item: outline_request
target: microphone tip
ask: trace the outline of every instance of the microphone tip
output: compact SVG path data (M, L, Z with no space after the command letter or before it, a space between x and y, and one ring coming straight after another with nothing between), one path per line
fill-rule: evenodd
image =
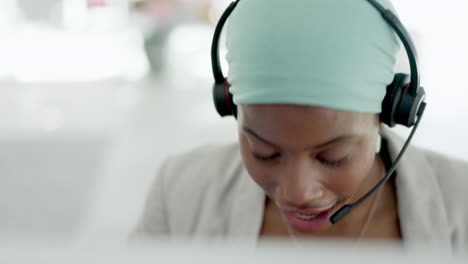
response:
M348 214L349 214L354 207L353 205L346 205L341 208L335 213L331 216L330 220L332 224L335 224L343 218Z

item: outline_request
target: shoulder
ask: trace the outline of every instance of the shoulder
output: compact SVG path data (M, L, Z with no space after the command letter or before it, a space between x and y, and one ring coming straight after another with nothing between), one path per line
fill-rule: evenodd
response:
M237 143L220 145L207 145L167 158L163 163L161 167L161 171L159 176L164 177L165 186L169 188L175 185L181 186L192 184L200 185L207 184L215 180L222 181L229 177L232 173L237 171L242 164L239 151L239 147Z
M228 196L236 193L233 189L239 185L235 183L240 177L243 168L237 144L229 144L225 145L212 145L200 147L168 158L163 162L153 182L147 197L143 214L134 237L178 234L183 236L214 229L216 220L221 222L217 225L222 228L225 220L222 216L226 216L230 200Z
M468 198L466 189L468 185L468 162L461 159L416 146L410 145L399 168L408 173L406 184L411 183L410 190L414 192L410 195L415 199L415 204L429 203L435 199L440 200L446 212L438 212L446 215L447 222L449 226L452 239L463 243L464 244L468 243ZM401 150L404 140L387 129L383 129L384 135L390 142L392 157ZM422 196L418 194L418 188L425 188L423 192L429 196Z
M442 193L447 198L447 204L451 204L453 206L460 207L455 209L459 209L466 212L466 220L468 223L468 206L465 205L468 201L466 190L468 183L468 162L460 159L429 150L421 150L425 152L425 157L435 173Z
M463 160L439 153L426 150L421 150L425 152L425 156L432 169L435 173L446 210L449 225L452 230L452 237L454 240L461 241L464 243L468 243L468 198L467 192L468 182L468 162Z
M429 168L436 176L439 185L444 195L455 198L458 196L466 196L464 188L468 185L468 161L457 158L421 147L410 145L405 156L410 158L411 166L424 166ZM394 153L398 153L403 145L404 141L403 139L394 133L387 129L382 129L383 132L386 139L390 140L392 146L392 150ZM464 199L460 199L460 201L464 201Z
M200 147L184 153L169 158L164 162L154 185L159 185L162 190L162 199L164 200L169 212L181 210L187 215L192 210L194 215L198 210L207 210L211 207L224 206L227 205L218 203L228 203L242 182L245 170L241 158L237 142L225 145L212 145ZM182 198L184 201L184 205L179 204ZM190 197L190 199L184 199L184 197Z

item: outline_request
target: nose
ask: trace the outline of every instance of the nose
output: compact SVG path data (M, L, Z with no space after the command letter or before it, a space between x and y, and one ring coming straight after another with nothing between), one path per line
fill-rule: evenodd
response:
M290 161L285 167L285 169L281 172L280 179L276 192L276 198L278 203L283 203L280 206L287 208L292 208L302 209L310 207L317 203L318 200L322 199L324 193L324 189L321 182L320 169L314 167L310 159L301 159L303 160Z

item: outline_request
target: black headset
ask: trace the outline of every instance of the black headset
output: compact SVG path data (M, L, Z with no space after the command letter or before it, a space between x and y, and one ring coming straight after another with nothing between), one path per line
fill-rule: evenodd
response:
M386 94L382 103L382 111L379 119L390 127L392 127L398 124L408 127L413 126L417 119L421 106L425 97L425 91L420 85L420 77L418 69L418 59L415 47L408 32L398 18L390 10L386 9L375 0L365 0L377 9L388 24L392 27L399 37L405 48L410 64L410 77L406 74L400 73L395 74L393 81L387 86ZM218 113L222 116L227 116L232 115L237 118L237 106L234 104L232 95L229 91L230 84L224 75L221 68L219 56L219 41L222 30L226 21L239 2L241 0L236 0L229 5L222 15L215 29L211 50L211 55L212 69L215 81L213 88L213 97L215 106Z

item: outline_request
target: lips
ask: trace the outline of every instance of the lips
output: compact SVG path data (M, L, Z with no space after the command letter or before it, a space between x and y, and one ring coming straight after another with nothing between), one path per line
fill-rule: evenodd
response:
M329 222L329 218L334 207L325 208L321 209L297 210L282 210L282 211L286 218L289 224L290 224L298 229L304 230L306 231L319 230L325 226Z

